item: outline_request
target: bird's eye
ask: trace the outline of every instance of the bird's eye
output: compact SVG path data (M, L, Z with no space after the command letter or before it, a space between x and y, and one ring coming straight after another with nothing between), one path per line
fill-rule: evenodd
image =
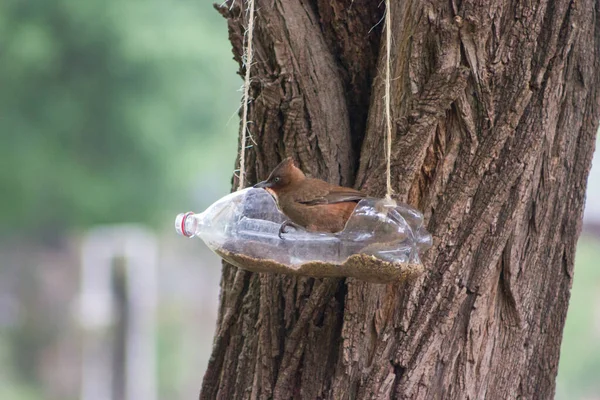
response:
M274 182L276 183L280 181L280 177L275 177Z

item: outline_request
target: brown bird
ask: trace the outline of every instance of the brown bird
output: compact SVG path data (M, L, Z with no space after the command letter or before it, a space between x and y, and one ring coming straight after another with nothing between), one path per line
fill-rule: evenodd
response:
M318 179L307 178L303 172L295 166L292 158L286 158L272 171L267 180L257 183L253 188L265 188L275 199L279 208L290 220L283 223L279 232L280 238L287 226L300 226L309 231L326 232L334 233L343 230L348 219L359 201L367 196L363 193L354 189L330 184Z

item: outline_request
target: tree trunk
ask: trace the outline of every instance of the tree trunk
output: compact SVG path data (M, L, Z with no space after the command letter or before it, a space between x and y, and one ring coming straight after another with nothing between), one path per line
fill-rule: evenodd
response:
M394 124L393 187L402 200L423 210L435 245L423 256L427 272L413 283L384 285L370 284L352 279L317 279L252 273L224 265L217 333L200 397L204 399L546 399L553 398L562 332L568 305L576 242L580 232L586 185L599 117L600 4L592 0L543 0L526 3L499 1L392 1L392 108ZM254 144L247 159L248 183L263 179L284 156L292 156L306 173L329 181L359 188L376 197L385 193L383 90L385 43L383 32L384 4L369 0L256 0L255 63L252 68L250 120ZM240 62L247 15L240 1L229 1L217 9L227 18L236 61Z

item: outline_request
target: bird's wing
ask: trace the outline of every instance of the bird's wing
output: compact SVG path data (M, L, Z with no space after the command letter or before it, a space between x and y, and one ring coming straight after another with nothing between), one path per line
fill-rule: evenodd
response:
M354 201L356 202L366 197L364 194L360 193L357 194L353 192L349 191L332 191L322 196L316 197L312 199L298 202L307 205L317 205L332 204L344 202L350 202Z
M363 192L349 188L329 185L324 182L315 180L307 180L307 185L310 185L310 190L304 191L302 192L306 194L295 199L298 203L309 205L321 205L355 201L356 202L367 197Z

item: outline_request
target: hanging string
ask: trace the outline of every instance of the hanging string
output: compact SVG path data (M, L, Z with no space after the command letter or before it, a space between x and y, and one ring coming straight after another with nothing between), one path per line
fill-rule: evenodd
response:
M246 47L244 52L245 66L246 69L243 89L242 108L241 139L239 158L239 179L238 190L244 188L245 184L245 176L246 174L245 167L246 145L248 133L248 108L249 100L250 78L250 71L253 60L254 7L254 0L247 0L249 8L248 13L248 26L246 34Z
M246 145L248 133L248 111L250 80L250 69L253 59L254 8L254 0L248 0L249 9L248 14L247 44L245 51L245 61L246 70L243 90L242 109L241 142L239 158L240 162L239 173L239 181L238 190L245 186L245 159ZM391 73L390 69L391 61L391 25L390 0L385 0L386 5L385 16L386 46L386 65L385 88L386 139L386 197L391 198L393 191L391 181L391 154L392 144L391 101L390 97L391 89Z
M390 100L391 86L391 76L390 69L391 61L391 25L390 0L386 0L385 20L386 42L386 65L385 88L385 104L386 130L386 146L385 150L386 160L386 185L387 187L386 198L390 199L393 192L391 180L391 160L392 138L391 109Z

